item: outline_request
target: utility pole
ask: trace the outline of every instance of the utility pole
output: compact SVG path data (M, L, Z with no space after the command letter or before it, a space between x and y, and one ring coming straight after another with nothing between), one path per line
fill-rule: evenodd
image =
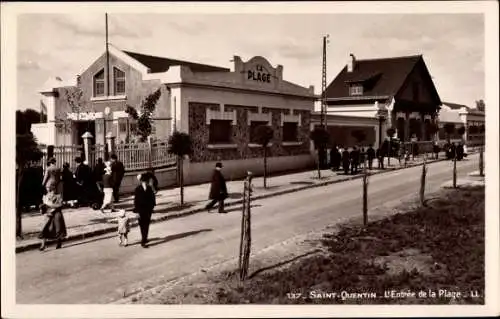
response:
M322 87L321 108L321 124L326 131L327 129L327 107L326 98L327 78L326 57L326 51L327 39L329 35L323 37L323 47L322 68Z
M110 96L109 77L109 51L108 32L108 15L109 14L105 13L105 24L106 44L106 88L107 96Z

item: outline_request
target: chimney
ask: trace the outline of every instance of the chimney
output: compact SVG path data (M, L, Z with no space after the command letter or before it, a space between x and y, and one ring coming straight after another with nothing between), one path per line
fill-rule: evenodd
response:
M80 86L81 82L81 76L78 74L76 77L76 82L77 86Z
M355 67L356 58L355 58L354 54L350 53L350 57L349 61L347 65L347 71L349 72L353 72L353 71Z

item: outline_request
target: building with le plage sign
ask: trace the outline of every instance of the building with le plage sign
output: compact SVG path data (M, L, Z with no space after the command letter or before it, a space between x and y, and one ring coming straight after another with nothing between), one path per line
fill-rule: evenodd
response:
M123 51L111 46L109 53L109 76L105 53L80 75L75 86L66 86L53 83L41 92L47 109L48 119L45 130L45 144L82 144L81 137L87 130L92 134L96 143L102 144L107 133L111 132L116 138L117 143L125 141L130 134L130 125L125 106L130 105L138 109L141 102L147 95L160 89L161 95L156 106L153 134L156 139L167 139L175 129L187 133L192 137L194 152L184 166L186 183L204 182L210 179L211 171L217 161L222 161L228 178L242 177L248 169L260 174L263 169L262 158L264 150L255 141L255 129L261 125L268 125L274 130L274 137L268 147L268 167L270 172L302 168L312 164L309 139L310 115L313 110L315 97L313 87L303 87L284 80L282 66L273 67L264 57L255 57L246 62L236 55L233 60L234 66L232 70L224 68ZM77 108L73 102L75 89L82 91ZM69 123L70 129L61 129L59 122Z
M429 125L436 122L441 103L441 101L425 63L421 55L378 59L357 60L352 53L347 64L329 85L326 90L327 116L328 128L334 142L346 146L373 144L378 147L379 141L385 139L387 128L394 128L396 132L395 136L403 141L417 140L421 141L433 139L428 129ZM361 134L365 139L360 142L355 139ZM318 123L319 116L315 114L313 123Z

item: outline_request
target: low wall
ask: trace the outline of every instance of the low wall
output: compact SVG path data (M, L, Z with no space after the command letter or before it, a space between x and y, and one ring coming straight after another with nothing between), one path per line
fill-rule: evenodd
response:
M234 160L226 161L222 161L224 177L228 180L237 180L245 177L247 171L252 171L254 175L259 176L263 174L263 158L254 158L250 159ZM272 157L268 158L268 174L308 168L314 166L314 157L307 153L306 155L292 156ZM184 179L186 185L193 184L198 184L208 182L211 180L212 173L215 166L216 162L191 163L186 160L184 163Z
M157 177L158 181L159 188L164 188L174 186L176 185L176 168L155 169L155 176ZM121 194L128 194L133 193L135 188L138 184L137 175L146 172L141 170L142 171L128 171L126 172L121 184L120 191Z

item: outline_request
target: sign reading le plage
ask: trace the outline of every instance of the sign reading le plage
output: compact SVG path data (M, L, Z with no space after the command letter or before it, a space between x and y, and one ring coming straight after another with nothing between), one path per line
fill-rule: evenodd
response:
M262 65L258 64L255 66L255 70L248 70L247 73L247 79L259 82L267 83L271 83L271 74L265 70L265 69Z

